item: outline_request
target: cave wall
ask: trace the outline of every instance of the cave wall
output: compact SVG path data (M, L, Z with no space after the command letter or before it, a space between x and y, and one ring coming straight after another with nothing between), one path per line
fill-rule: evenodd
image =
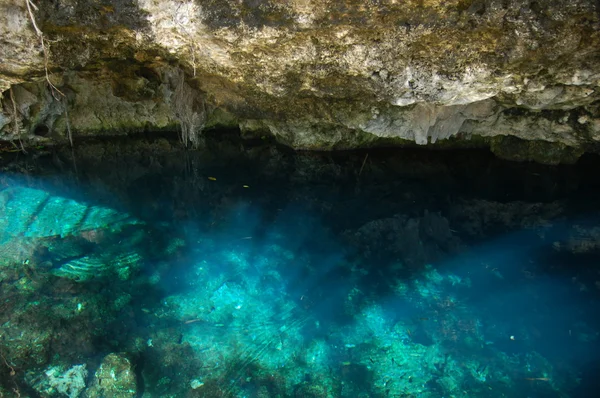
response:
M3 93L0 132L0 139L65 140L69 129L74 137L162 130L180 131L185 142L196 144L203 128L217 125L240 128L244 134L273 135L279 142L298 149L343 149L379 145L486 146L502 157L548 163L571 162L587 151L597 151L600 134L600 6L593 0L556 1L478 0L337 1L317 0L137 0L59 0L39 2L29 13L26 0L4 0L0 2L0 89Z

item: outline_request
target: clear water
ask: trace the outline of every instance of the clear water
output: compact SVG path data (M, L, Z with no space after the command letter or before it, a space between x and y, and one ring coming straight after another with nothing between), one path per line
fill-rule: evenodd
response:
M162 139L88 144L72 152L59 150L46 155L2 159L0 179L0 393L24 396L254 397L596 397L600 364L600 182L596 176L600 160L590 155L576 165L555 167L504 162L482 152L377 151L330 154L293 153L266 143L244 143L230 139L210 139L203 150L188 153Z

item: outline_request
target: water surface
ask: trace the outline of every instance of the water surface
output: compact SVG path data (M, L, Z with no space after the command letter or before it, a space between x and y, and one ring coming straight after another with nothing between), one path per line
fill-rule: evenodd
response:
M24 156L2 154L0 181L0 262L1 388L28 396L107 396L121 388L122 396L181 397L594 397L599 367L600 204L599 158L588 155L573 167L504 162L483 151L376 150L338 153L295 153L264 142L244 142L234 137L210 137L202 150L186 151L162 138L101 141Z

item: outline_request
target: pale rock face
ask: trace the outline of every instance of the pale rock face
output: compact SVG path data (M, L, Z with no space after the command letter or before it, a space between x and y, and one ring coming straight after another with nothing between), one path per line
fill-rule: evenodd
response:
M32 70L38 71L43 70L43 58L39 52L40 41L31 25L25 1L13 0L2 0L0 3L0 92L7 90L11 84L23 81L21 75L28 74Z
M593 0L523 2L516 0L389 0L372 4L361 1L292 0L288 1L214 0L67 0L51 6L42 2L34 15L50 44L49 67L59 83L61 73L69 72L72 80L105 90L84 89L67 102L78 130L89 134L109 129L135 131L137 127L162 129L178 123L171 99L173 88L165 79L165 71L177 66L185 70L189 85L200 91L208 109L232 115L226 119L245 129L254 128L269 132L292 147L317 149L350 148L376 144L378 139L409 140L422 146L450 138L513 136L526 141L537 140L581 149L598 138L600 79L600 8ZM44 60L24 1L6 0L0 2L0 90L44 75ZM5 93L0 127L6 137L12 117ZM106 109L109 103L122 109L114 112L90 111L104 116L101 123L89 114L88 108ZM153 119L150 101L165 112ZM31 132L36 127L23 122L23 128ZM208 116L208 125L223 122ZM53 126L62 135L60 118Z

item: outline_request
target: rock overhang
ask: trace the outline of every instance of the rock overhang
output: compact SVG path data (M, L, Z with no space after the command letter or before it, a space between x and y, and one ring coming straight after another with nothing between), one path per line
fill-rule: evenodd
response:
M578 154L595 147L600 138L598 103L600 76L600 11L595 1L581 0L565 3L552 0L525 2L513 0L389 1L378 2L305 0L287 1L213 1L139 0L68 1L40 4L30 17L25 2L13 0L4 2L3 34L4 64L0 69L0 88L42 80L40 88L30 91L40 99L26 118L18 109L22 134L31 134L44 118L35 116L37 109L49 108L53 96L42 95L45 64L57 85L72 93L63 107L68 110L75 134L83 135L171 128L188 123L181 118L195 119L192 129L224 123L268 132L284 143L299 149L355 148L393 139L400 144L436 145L452 137L454 142L474 137L492 150L502 147L502 142L521 140L527 153L538 142ZM178 82L172 80L182 70L183 84L197 93L185 112L175 100ZM4 94L2 134L14 138L15 131L9 98ZM49 127L57 137L66 135L66 112L58 111ZM37 21L48 43L48 60L44 59L31 17ZM544 160L543 153L516 156L552 163L578 158L574 156ZM505 157L510 157L510 150L496 150ZM90 117L75 116L85 108ZM77 80L77 90L68 85ZM100 111L94 111L96 100Z

